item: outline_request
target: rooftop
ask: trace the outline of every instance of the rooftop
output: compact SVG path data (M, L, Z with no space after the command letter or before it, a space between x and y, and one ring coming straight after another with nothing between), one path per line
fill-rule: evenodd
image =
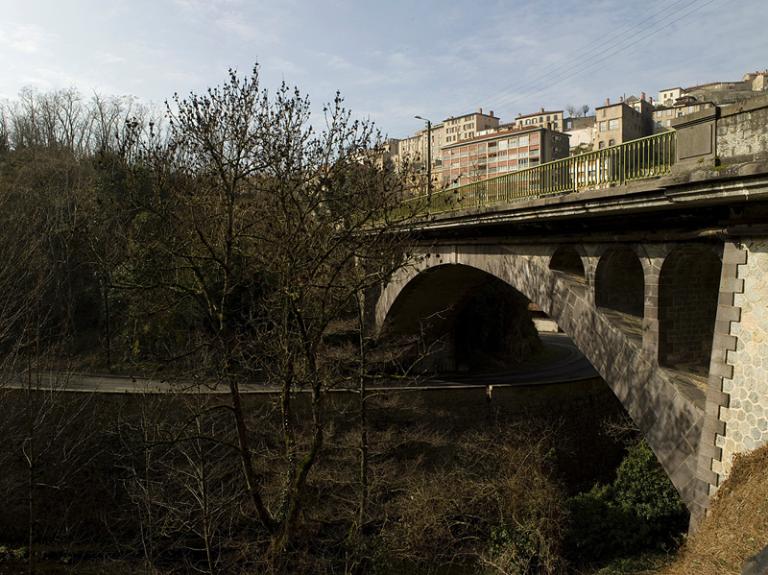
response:
M443 149L453 148L468 144L480 142L486 140L490 140L506 136L512 136L537 131L543 131L547 130L552 132L561 133L554 130L549 130L542 126L532 125L518 128L511 128L504 130L498 130L472 138L467 139L443 146ZM571 137L567 134L562 134L568 137Z
M544 114L562 114L564 110L546 110L543 108L541 108L540 111L532 113L524 114L518 114L516 118L525 118L537 116Z

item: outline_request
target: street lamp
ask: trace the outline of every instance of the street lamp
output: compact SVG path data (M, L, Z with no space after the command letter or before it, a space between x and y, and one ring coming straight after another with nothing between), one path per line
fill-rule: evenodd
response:
M428 188L428 194L432 195L431 194L432 188L432 170L431 161L432 151L431 136L432 122L428 119L418 115L415 116L415 118L425 121L427 126L427 166Z

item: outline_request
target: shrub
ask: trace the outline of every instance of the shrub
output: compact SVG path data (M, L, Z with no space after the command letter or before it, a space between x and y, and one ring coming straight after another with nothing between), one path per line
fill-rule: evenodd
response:
M679 536L686 528L688 517L686 508L652 452L644 442L639 442L628 449L627 455L617 470L617 476L611 485L596 485L588 492L575 495L569 502L570 525L566 546L570 557L579 562L598 561L632 554L647 549L664 549L676 544Z

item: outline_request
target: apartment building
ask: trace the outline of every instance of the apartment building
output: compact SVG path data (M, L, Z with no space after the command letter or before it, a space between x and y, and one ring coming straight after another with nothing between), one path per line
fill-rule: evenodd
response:
M661 106L669 107L673 106L676 100L681 97L683 93L683 89L680 87L675 87L673 88L665 88L659 92L657 100L657 104Z
M541 127L531 126L517 129L493 130L472 139L445 145L443 149L443 177L442 184L453 185L460 185L523 169L556 159L567 157L569 152L568 135Z
M666 131L671 129L671 123L673 119L697 112L714 106L713 102L699 102L692 98L686 97L681 97L675 100L675 104L671 106L658 106L653 110L654 132L659 132Z
M653 134L653 107L642 94L641 98L634 98L628 102L621 98L619 102L612 104L608 98L604 105L596 108L595 113L597 125L597 131L595 135L595 149L601 149Z
M658 103L668 108L673 107L682 98L692 98L700 102L708 102L718 105L730 105L754 97L756 92L764 92L768 90L768 70L745 73L740 81L716 81L683 88L679 87L663 89L659 93Z
M596 116L587 116L585 117L569 117L564 120L564 132L570 136L569 144L571 156L592 150L595 137L596 127Z
M499 127L499 118L494 116L494 112L490 110L488 114L484 114L481 107L477 112L466 114L460 116L447 118L442 123L444 126L444 144L449 145L458 141L470 139L476 136L479 132L491 129L495 129Z
M515 126L522 128L522 127L535 126L544 127L551 130L559 131L563 129L564 123L564 115L562 110L552 111L546 111L543 107L537 112L523 115L519 113L515 120Z

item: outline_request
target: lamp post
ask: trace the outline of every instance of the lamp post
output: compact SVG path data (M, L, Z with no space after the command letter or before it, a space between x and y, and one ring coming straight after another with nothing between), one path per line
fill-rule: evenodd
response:
M428 194L431 195L432 189L432 168L431 161L432 151L431 136L432 122L428 119L418 115L415 116L415 118L425 121L427 126L427 166L428 188Z

